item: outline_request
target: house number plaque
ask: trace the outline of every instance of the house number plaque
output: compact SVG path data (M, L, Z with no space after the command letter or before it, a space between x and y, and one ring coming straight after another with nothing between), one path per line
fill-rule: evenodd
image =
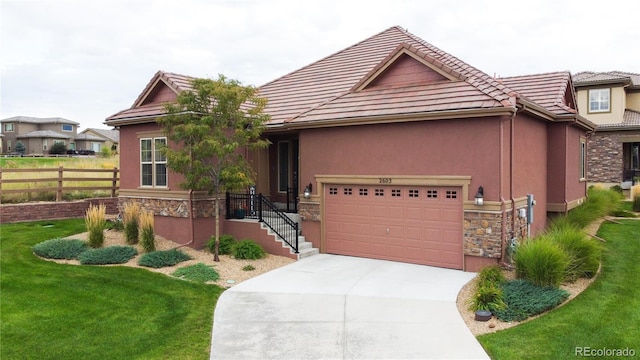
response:
M379 183L382 184L390 184L392 183L392 179L390 178L379 178Z

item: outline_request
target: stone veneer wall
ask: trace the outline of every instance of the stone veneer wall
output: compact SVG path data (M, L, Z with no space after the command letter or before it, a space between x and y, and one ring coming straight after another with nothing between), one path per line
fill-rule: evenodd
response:
M503 219L501 213L492 213L474 212L464 211L463 247L464 255L494 258L500 258L502 247L502 223Z
M587 139L588 154L587 167L587 179L591 182L619 183L622 181L623 163L623 145L620 141L620 134L612 132L597 132Z
M298 207L298 212L303 219L309 221L321 221L320 214L320 203L304 202L299 202Z
M185 218L189 218L189 201L185 199L168 199L146 198L121 197L117 207L122 212L126 203L131 202L138 202L142 208L148 211L152 211L154 215L170 217ZM214 217L214 202L210 199L194 199L192 202L194 218L205 218ZM224 209L224 201L220 201L221 208L220 213L221 218L225 216Z

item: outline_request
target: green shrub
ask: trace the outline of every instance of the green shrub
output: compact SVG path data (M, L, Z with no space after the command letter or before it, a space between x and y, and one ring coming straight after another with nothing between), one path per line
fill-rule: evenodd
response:
M219 250L218 255L231 255L235 246L238 243L232 235L225 234L220 236L219 245ZM212 236L207 243L207 247L212 254L214 253L215 249L215 236Z
M117 264L125 263L137 255L136 249L130 246L111 246L103 248L91 249L79 254L78 259L82 265L94 265Z
M611 190L618 193L622 195L623 194L623 190L621 186L619 185L614 185L610 187L610 191Z
M190 256L176 249L172 249L165 251L156 251L147 253L141 256L139 260L138 259L138 264L142 266L154 268L159 268L176 265L177 264L184 261L190 260L192 258Z
M139 203L135 202L129 202L125 204L123 211L123 220L124 224L125 236L127 244L133 245L138 243L139 239L139 215L141 212L141 208Z
M144 251L148 253L156 250L155 242L154 227L154 214L149 211L143 211L140 215L139 222L140 220L141 245Z
M205 265L204 263L197 263L197 264L180 268L175 271L172 275L179 278L192 281L201 283L205 283L209 281L215 281L219 279L219 275L213 267Z
M244 271L251 271L255 270L255 267L249 264L250 265L246 265L241 269Z
M577 228L583 228L599 218L610 214L620 208L620 202L622 199L622 195L614 191L596 187L590 187L588 190L588 196L586 201L580 206L568 212L567 216L567 220L573 224Z
M493 283L479 283L474 296L472 299L471 309L474 311L481 310L487 310L495 313L496 311L504 309L506 305L503 300L503 293L500 287Z
M563 249L546 235L525 242L517 247L514 258L516 266L516 276L521 279L529 280L536 285L543 287L549 286L558 287L564 280L565 274L570 262L569 257Z
M506 307L500 310L495 311L494 313L498 319L508 322L513 321L522 321L530 317L551 309L557 306L569 297L569 293L563 290L551 287L539 287L528 281L524 280L514 280L504 283L502 286L504 300Z
M66 154L67 150L66 145L63 143L59 142L55 142L50 148L48 153L53 155L56 154L61 155Z
M124 225L123 221L119 219L114 219L116 220L107 220L107 223L106 228L111 230L118 231L123 231L124 229Z
M85 220L85 224L89 233L89 246L93 248L98 248L103 246L104 240L104 230L106 226L106 207L104 204L100 204L97 206L91 205L86 211Z
M563 230L558 229L548 232L546 235L561 247L565 251L569 258L570 262L565 273L565 280L574 281L579 277L591 278L597 273L603 248L597 241L590 238L580 230L568 228Z
M479 283L483 284L490 283L498 285L502 284L506 280L501 268L497 265L492 265L484 267L478 274L478 279Z
M634 212L640 212L640 194L636 194L634 197L633 201L633 205L632 207Z
M263 258L265 255L265 253L261 246L252 240L246 239L237 243L234 248L233 253L234 258L239 259L249 259L251 260Z
M75 239L61 239L52 239L36 244L32 249L35 254L41 257L52 259L66 259L68 260L75 259L83 252L87 250L88 246L86 242Z

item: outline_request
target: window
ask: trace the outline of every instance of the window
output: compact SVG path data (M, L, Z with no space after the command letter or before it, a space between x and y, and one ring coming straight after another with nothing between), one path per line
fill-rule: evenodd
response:
M384 196L384 189L375 189L375 196Z
M359 188L359 195L362 196L368 196L368 189L366 188Z
M44 139L42 143L43 145L43 151L47 151L48 149L48 140L46 139Z
M91 150L93 150L95 152L100 152L101 150L101 143L97 142L92 142L91 145Z
M329 190L329 194L332 195L337 195L338 191L339 190L335 187L330 187Z
M610 89L593 89L589 90L589 112L610 112Z
M586 140L582 138L580 139L580 143L579 174L581 180L587 179L586 178Z
M53 143L55 144L62 143L60 144L65 144L65 141L63 140L54 140Z
M399 189L392 189L392 191L391 196L394 197L401 197L401 190Z
M69 124L62 124L62 131L67 132L73 132L73 125Z
M140 143L141 179L141 186L158 187L167 187L167 164L166 157L161 153L160 148L168 143L165 137L160 138L141 138Z
M352 195L352 188L344 188L343 190L343 194L346 195Z
M427 190L427 198L438 198L438 191L436 190Z
M14 124L12 123L5 123L4 126L4 132L14 132Z
M411 198L415 198L419 197L419 190L411 189L409 191L409 195L407 195Z

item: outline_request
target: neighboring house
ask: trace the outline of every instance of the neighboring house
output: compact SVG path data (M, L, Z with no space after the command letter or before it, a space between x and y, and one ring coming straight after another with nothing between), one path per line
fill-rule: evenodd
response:
M620 185L627 190L635 182L640 182L640 74L619 71L601 72L579 72L572 77L577 95L579 113L597 125L596 131L588 139L589 154L588 159L588 179L590 184L598 184L606 186Z
M92 142L102 144L105 142L101 138L81 136L78 139L77 128L79 123L67 119L55 117L53 118L41 118L21 116L17 116L0 120L1 130L5 140L1 152L4 153L9 153L13 152L17 141L22 141L25 147L25 154L47 154L54 143L61 143L65 144L66 148L72 150L91 150L90 146Z
M264 135L272 144L270 148L248 153L257 174L256 191L278 202L284 201L291 187L302 195L304 189L312 190L308 198L301 197L298 206L304 237L322 252L391 260L475 271L485 265L507 260L511 241L543 230L548 214L565 212L581 204L586 195L586 140L595 125L576 113L571 75L565 72L496 79L400 28L394 27L262 86L259 93L269 100L266 112L272 116ZM155 119L165 115L164 103L174 101L179 92L190 90L191 77L158 71L130 108L106 118L106 124L120 128L122 153L133 155L121 159L120 203L135 201L156 213L156 233L192 247L202 247L213 233L211 198L179 188L182 176L167 170L165 158L153 148L168 141ZM226 220L222 231L241 237L260 237L259 224L248 221Z
M115 153L118 153L119 149L119 131L117 130L102 129L92 128L87 128L80 133L80 135L85 134L102 139L104 143L100 145L108 148ZM99 152L101 150L94 150Z

